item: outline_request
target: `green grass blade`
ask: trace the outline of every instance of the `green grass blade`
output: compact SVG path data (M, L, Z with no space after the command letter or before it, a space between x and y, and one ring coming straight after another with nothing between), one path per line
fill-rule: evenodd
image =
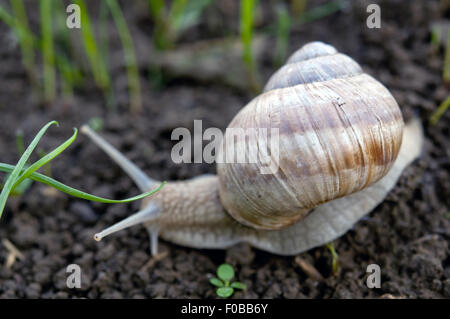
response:
M52 5L51 0L40 0L40 12L41 32L42 42L43 64L44 91L45 101L50 102L54 100L56 96L56 85L55 62L53 42L52 19Z
M430 124L435 125L440 119L446 111L449 107L450 109L450 95L438 108L436 111L435 110L429 120Z
M36 171L40 168L48 163L60 154L68 147L74 142L77 136L78 131L75 127L74 132L74 133L71 138L70 138L54 150L48 154L44 156L39 160L30 166L22 173L13 186L13 189L17 187L20 183L29 177L32 173Z
M99 30L100 50L102 58L105 62L105 66L109 66L109 51L108 22L108 16L109 18L108 11L108 6L106 2L105 1L101 1L100 8L99 19Z
M14 30L15 25L15 21L14 17L7 12L3 7L0 7L0 20L1 20L11 28ZM22 27L20 23L18 27ZM16 32L19 30L15 30Z
M181 24L188 1L186 0L174 0L171 5L171 7L168 15L168 19L169 25L172 30L171 31L175 33L178 31L179 27Z
M202 12L213 3L213 0L192 0L188 2L183 13L175 23L175 30L179 33L199 23Z
M106 0L118 30L123 47L128 79L130 94L130 107L132 112L136 113L142 111L142 102L138 66L131 36L122 12L117 0Z
M283 64L286 58L289 40L290 24L291 24L290 17L289 13L287 9L284 5L280 4L277 8L277 17L278 15L277 30L276 44L275 55L275 66L279 67Z
M243 61L246 68L249 86L252 91L257 92L261 91L261 85L259 82L259 78L256 67L253 57L252 46L253 32L254 14L256 7L256 0L241 0L240 15L240 33L241 41L243 45Z
M447 39L445 53L444 62L443 79L445 84L450 84L450 26L447 31Z
M251 43L253 36L253 16L255 5L255 0L242 0L241 3L240 29L241 35L241 40L244 46L243 58L245 63L248 67L252 67L253 63L252 52L251 47Z
M167 182L162 182L160 186L153 190L133 197L121 200L113 200L100 197L81 191L66 185L54 179L40 173L34 172L28 177L37 182L43 183L69 195L79 198L91 201L110 204L127 203L142 199L155 193L162 189ZM16 168L10 164L0 163L0 172L10 173Z
M291 0L291 7L292 15L295 16L299 16L303 14L304 13L307 6L307 0Z
M110 78L106 67L101 57L100 52L97 47L91 22L87 9L86 5L84 0L76 0L75 3L80 6L81 12L81 23L82 27L81 29L82 41L84 45L85 51L89 61L94 78L97 84L101 89L106 91L110 89Z
M35 79L35 54L33 44L33 39L32 34L30 29L24 4L22 0L10 0L11 7L15 17L16 21L16 27L18 35L20 48L22 55L22 60L25 67L30 78L33 88L36 84ZM17 25L20 23L21 27Z
M153 33L153 40L155 47L162 50L170 47L170 41L168 38L165 18L166 12L163 0L149 0L149 5L151 14L155 25Z
M2 214L8 197L14 185L31 154L42 137L51 125L58 124L56 121L52 121L43 127L39 132L25 151L19 160L17 164L11 171L11 173L6 182L0 194L0 218Z
M293 21L292 25L295 27L304 23L311 22L325 17L341 10L346 4L347 0L334 0L317 7L310 9Z

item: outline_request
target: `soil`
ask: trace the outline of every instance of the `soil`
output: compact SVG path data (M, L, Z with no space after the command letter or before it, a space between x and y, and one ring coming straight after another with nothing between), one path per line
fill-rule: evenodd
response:
M383 27L369 30L365 25L367 1L352 1L344 11L293 28L289 44L289 53L310 41L319 40L329 43L358 61L368 73L377 78L391 90L407 119L414 113L422 119L426 138L423 156L406 169L394 190L370 215L333 243L339 255L339 271L334 275L331 270L331 254L325 246L301 254L300 258L318 271L321 276L313 276L292 257L282 257L260 251L243 244L224 250L200 250L181 247L161 240L160 249L168 255L158 261L151 262L147 232L138 225L99 242L92 240L95 232L122 219L138 209L139 203L116 205L96 204L72 198L35 183L23 196L10 199L0 222L0 237L13 243L23 255L8 269L5 265L10 251L0 245L0 298L215 298L215 291L208 281L222 262L235 265L238 280L245 283L249 289L235 294L234 298L450 298L450 171L449 111L434 127L427 123L430 115L449 93L442 83L443 49L437 52L431 48L429 27L431 22L450 17L449 7L443 8L444 1L380 1ZM180 180L215 171L214 164L174 164L170 159L172 129L179 127L193 128L193 119L203 119L203 126L224 129L233 117L254 95L249 91L243 92L215 82L202 83L192 78L167 78L161 86L155 87L145 64L140 70L144 110L139 116L129 114L126 75L117 34L112 28L111 56L120 67L113 71L112 76L118 107L117 112L108 111L101 94L89 80L82 88L78 88L72 101L59 100L51 105L41 105L33 95L21 59L19 47L4 24L0 22L0 161L8 163L17 162L15 131L21 128L28 143L39 129L50 120L58 120L62 126L50 129L39 146L48 151L70 136L73 127L79 127L93 117L102 117L105 124L101 134L151 176L161 180ZM129 178L84 136L79 136L74 144L51 164L51 176L69 185L109 198L122 198L137 194L138 190ZM220 13L208 8L208 18L181 38L178 45L221 37L237 31L239 5L221 0ZM148 13L133 5L122 5L132 34L138 34L150 44L152 23ZM66 266L73 263L80 265L82 272L82 289L66 289ZM381 289L368 289L365 283L369 263L381 266ZM276 21L268 2L263 2L261 28ZM264 81L274 70L273 63L267 57L260 66ZM30 10L34 24L40 10ZM145 61L144 53L138 51L138 58ZM309 4L314 7L324 1Z

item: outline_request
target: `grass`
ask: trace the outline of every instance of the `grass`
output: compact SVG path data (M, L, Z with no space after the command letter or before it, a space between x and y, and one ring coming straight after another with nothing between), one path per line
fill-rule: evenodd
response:
M336 251L333 243L332 242L327 244L326 245L326 246L329 250L332 256L332 275L336 275L338 273L339 267L339 257Z
M240 36L243 47L243 61L246 68L249 85L251 90L255 92L261 92L261 85L259 81L259 76L258 76L255 62L253 58L252 45L253 33L254 14L257 0L241 0L240 15Z
M444 63L442 77L444 85L450 85L450 26L447 33L447 39L445 47L444 59ZM449 95L433 113L429 119L429 123L432 125L438 124L437 123L450 106L450 97ZM434 50L434 51L438 52L441 45L441 35L443 30L437 26L433 26L431 33L431 44Z
M103 92L107 102L113 101L112 94L111 79L105 62L102 58L100 51L97 45L90 17L84 0L75 0L75 3L80 6L81 12L81 37L90 66L92 74L96 83ZM109 108L113 109L115 105L108 103Z
M66 22L67 16L63 2L57 0L54 4L55 29L54 32L55 46L56 66L60 74L61 88L61 93L64 98L69 101L73 101L74 86L80 85L83 78L80 69L75 63L71 63L75 58L73 51L73 44L70 37L70 30L67 26Z
M41 35L42 41L43 67L44 91L44 97L46 102L51 102L55 100L56 94L56 83L55 62L53 42L52 21L52 4L51 0L41 0L40 3Z
M148 0L150 11L155 25L153 33L153 41L156 48L163 50L172 49L175 42L181 33L199 22L201 14L209 5L213 3L213 0L173 0L169 10L166 10L165 1L161 0Z
M293 16L298 16L302 15L305 11L307 4L307 0L291 0L291 9Z
M39 2L41 21L41 36L36 36L31 32L23 0L10 0L13 14L9 14L4 8L0 7L0 19L10 26L18 38L22 55L23 64L31 80L33 87L37 87L38 93L42 87L45 102L52 101L56 98L59 79L62 97L72 98L76 87L84 82L84 78L81 67L83 62L78 59L76 48L69 36L71 32L65 25L66 14L63 3L58 1L54 6L52 0L44 0ZM116 109L111 77L108 66L108 18L110 12L117 28L123 49L127 75L130 100L130 112L138 112L142 107L141 86L136 56L130 31L117 0L104 0L100 6L99 29L99 37L95 35L93 23L88 13L85 0L75 0L74 2L81 7L81 22L80 39L87 58L87 72L91 73L96 85L102 90L107 106L112 110ZM168 5L164 0L148 0L155 25L153 39L157 48L163 49L171 49L181 34L200 21L202 12L215 1L211 0L174 0ZM274 63L278 66L285 60L288 47L290 29L300 24L322 18L341 9L346 0L334 0L305 12L307 0L291 0L290 5L294 13L291 18L285 4L277 5L277 23L271 27L265 28L276 34L276 42ZM243 47L242 59L247 73L250 90L259 93L262 87L252 48L252 43L254 36L254 17L258 4L258 0L241 0L240 5L240 36ZM41 51L43 63L43 86L37 81L36 62L36 50Z
M130 98L130 110L134 113L139 113L142 109L142 102L138 67L131 36L127 26L127 24L117 0L106 0L111 13L117 27L122 44L126 66L129 86Z
M52 17L56 14L59 19L59 29L61 29L61 14L60 5L53 8L44 1L40 3L40 15L46 17L44 22L41 26L42 37L38 38L30 30L24 9L23 4L21 0L11 0L13 15L8 13L4 8L0 7L0 19L12 29L17 36L21 49L23 63L25 68L30 75L32 87L38 91L41 87L37 81L36 76L36 69L35 61L36 51L42 52L44 69L43 74L43 79L44 83L43 87L45 100L50 103L56 96L56 67L61 73L63 95L71 95L73 84L81 81L81 74L77 68L69 62L68 58L62 53L58 53L55 47L55 39L53 35L52 23L52 19L47 17ZM64 25L63 30L67 30L64 17L63 21ZM71 43L67 38L66 42Z
M47 164L58 156L75 141L78 131L74 128L74 134L67 140L59 146L36 162L27 167L26 165L29 158L39 142L48 129L53 125L59 125L55 120L47 124L41 129L27 148L23 153L18 162L15 166L3 163L0 163L0 171L9 174L0 194L0 219L4 210L8 198L13 191L22 183L28 179L43 183L63 192L76 197L92 201L104 203L126 203L138 200L155 193L165 185L165 181L157 189L123 200L113 200L100 197L78 190L55 180L45 175L36 172L38 169Z
M32 185L32 181L28 179L27 179L17 186L11 193L12 196L20 196L24 194L31 186ZM23 156L22 155L25 151L24 143L23 138L23 132L19 129L16 133L16 149L18 153L19 156ZM5 179L6 181L9 176L8 174Z
M437 124L437 123L450 106L450 97L449 95L446 99L433 113L429 120L430 124L433 125Z
M447 33L447 39L445 53L444 61L443 78L444 84L449 85L450 85L450 26Z
M290 14L285 5L279 4L277 7L277 21L276 38L276 42L274 63L276 67L280 67L284 63L286 59L288 47L291 22Z
M10 0L11 7L15 17L14 25L17 32L20 47L22 55L23 64L27 72L33 88L36 90L37 88L37 82L35 74L35 54L33 46L33 37L32 37L24 4L22 0Z
M231 282L235 275L234 269L231 265L227 264L223 264L218 267L217 272L217 277L219 278L214 277L210 279L210 283L218 288L216 292L218 296L223 298L227 298L233 295L235 289L244 290L246 289L246 285L240 282L234 281L236 282Z
M306 11L298 16L298 18L293 19L292 23L292 27L296 27L302 24L309 22L315 21L330 15L339 11L343 8L348 1L346 0L334 0L322 5L318 6Z
M99 34L100 50L102 58L105 63L106 66L110 65L109 64L109 49L108 26L108 19L109 15L108 14L109 12L107 3L105 1L101 1L100 7L99 20Z
M430 42L434 52L438 52L441 45L441 42L442 28L437 25L433 25L435 26L432 26L430 37Z

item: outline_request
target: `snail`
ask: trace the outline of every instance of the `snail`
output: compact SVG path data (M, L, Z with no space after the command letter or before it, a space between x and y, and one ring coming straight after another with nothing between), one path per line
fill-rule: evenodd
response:
M332 241L351 229L356 222L374 209L395 185L403 170L420 154L423 141L422 129L419 120L412 120L405 126L398 104L388 90L379 82L364 72L352 58L340 53L333 47L321 42L313 42L305 45L293 54L288 60L269 80L262 93L240 110L228 127L233 128L255 127L260 128L277 128L279 132L278 169L272 174L260 174L260 161L249 163L217 163L217 175L202 175L191 180L169 182L156 194L143 200L142 210L95 235L96 240L128 227L142 223L149 231L151 252L154 256L158 251L158 237L180 245L196 248L225 249L239 242L246 242L259 249L280 255L294 255ZM127 172L143 192L160 184L148 176L96 133L85 126L81 130L87 135ZM258 149L268 146L268 137L261 139L259 135L251 135L236 143L237 152L246 152L245 147ZM222 142L221 153L226 154L231 142L226 135Z

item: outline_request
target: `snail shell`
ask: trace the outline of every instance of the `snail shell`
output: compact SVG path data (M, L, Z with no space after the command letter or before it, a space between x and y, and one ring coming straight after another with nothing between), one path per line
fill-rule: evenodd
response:
M292 55L283 67L270 78L263 93L254 99L236 115L228 128L266 128L268 132L277 127L279 138L277 147L278 159L274 158L278 168L274 174L261 174L262 163L260 159L253 163L218 163L219 189L222 204L230 215L242 224L258 229L278 229L286 227L305 217L314 207L361 190L381 179L391 168L399 152L404 124L399 106L390 93L382 84L363 72L358 64L348 56L339 53L331 46L317 41L306 45ZM240 136L235 140L226 134L223 143L223 157L232 148L235 153L250 153L255 150L271 147L271 134L263 135L250 132L245 136Z
M256 135L253 130L233 143L227 132L218 155L219 159L232 151L239 154L254 154L268 147L277 169L271 174L261 174L261 167L267 164L258 160L253 163L217 163L218 176L204 175L185 181L171 181L154 195L143 200L141 210L94 235L96 240L137 224L144 224L150 234L152 255L158 254L158 237L187 247L224 249L240 242L246 242L257 248L281 255L293 255L334 240L350 229L357 221L375 208L395 185L403 170L421 153L423 142L422 126L418 120L412 120L405 127L398 105L385 87L361 70L360 66L350 58L337 52L333 47L319 42L314 42L306 45L292 55L287 64L274 74L267 84L264 93L257 97L238 113L229 126L231 128L266 128L270 135ZM152 179L88 127L81 129L116 162L121 166L143 191L155 188L160 183ZM272 127L278 130L279 138L276 150L270 142Z

